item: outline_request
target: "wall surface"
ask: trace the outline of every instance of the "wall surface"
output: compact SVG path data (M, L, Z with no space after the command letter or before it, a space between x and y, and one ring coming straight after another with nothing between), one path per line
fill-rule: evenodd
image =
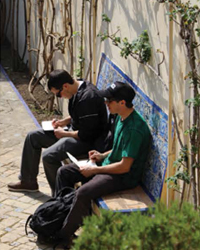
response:
M137 86L168 115L171 110L169 112L169 92L164 85L169 89L169 75L172 74L172 94L173 106L176 113L181 134L187 127L188 119L188 113L184 105L184 101L191 96L191 91L184 77L190 69L187 60L187 56L185 46L179 34L179 27L174 22L170 30L170 22L167 13L169 10L169 4L159 3L155 0L119 0L111 1L101 0L97 1L93 0L89 1L72 1L71 13L72 18L71 22L73 29L73 35L70 31L65 18L65 1L54 0L55 14L55 20L53 25L54 37L53 42L55 47L57 37L62 36L66 36L65 49L63 52L57 50L54 54L51 67L55 68L63 68L69 71L73 68L73 75L79 66L79 60L80 50L82 47L84 59L83 78L86 74L89 66L93 69L87 79L96 79L102 52L106 54L109 58L131 78ZM109 26L110 35L116 32L119 26L120 30L117 35L132 41L138 38L142 31L147 30L152 48L152 56L149 64L157 71L158 65L162 60L162 53L157 53L157 49L163 52L165 56L165 60L160 67L160 75L163 80L163 82L146 66L139 63L131 57L125 58L120 57L120 49L113 45L110 39L101 42L99 37L94 36L105 31L107 27L106 23L101 21L103 12L112 20ZM34 50L40 49L40 56L38 66L38 75L40 75L44 68L44 61L42 55L43 47L39 33L40 30L38 8L36 0L30 0L25 3L31 3L31 15L30 32L31 42L30 46L33 50L30 55L26 54L25 61L28 61L32 73L37 69L37 52ZM25 33L23 1L19 1L19 7L20 11L18 32L19 38L19 52L22 56L26 32ZM51 25L50 18L53 14L50 1L45 1L43 16L43 20L47 36ZM12 23L10 19L10 23L7 35L10 41L12 41ZM95 1L97 4L97 10L96 23L94 17L94 7ZM81 48L81 24L83 24L83 43ZM67 112L67 104L65 101L62 108L65 115ZM73 36L73 48L68 42L69 36ZM196 4L200 6L200 2L196 0L191 0L191 4ZM93 53L93 60L90 62L90 45ZM10 1L6 1L8 14ZM188 138L181 136L186 143ZM73 58L70 54L70 48L73 53ZM84 16L82 16L82 10L84 6ZM195 25L200 26L200 21ZM169 44L172 37L172 45ZM92 22L89 22L90 15ZM50 50L49 45L46 50ZM170 62L170 56L172 56L172 60ZM183 3L188 1L182 0ZM67 12L68 17L70 12ZM66 30L69 34L67 36ZM43 82L45 83L45 77Z

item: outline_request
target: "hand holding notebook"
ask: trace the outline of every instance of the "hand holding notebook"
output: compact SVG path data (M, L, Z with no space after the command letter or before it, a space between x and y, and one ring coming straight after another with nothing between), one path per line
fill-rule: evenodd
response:
M81 161L78 160L68 152L67 153L67 154L70 160L74 163L79 167L87 165L91 165L96 166L96 163L95 163L90 160L79 160Z

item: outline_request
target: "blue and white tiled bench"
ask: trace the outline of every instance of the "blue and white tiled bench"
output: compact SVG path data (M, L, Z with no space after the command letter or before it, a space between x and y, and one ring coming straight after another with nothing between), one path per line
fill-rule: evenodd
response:
M153 206L154 202L161 197L164 179L167 166L168 148L168 117L153 101L149 99L147 95L126 75L104 54L102 54L97 82L97 87L100 89L106 89L112 82L117 81L128 82L132 85L136 92L136 96L133 103L135 108L144 118L147 122L151 131L152 137L152 143L150 155L146 164L141 184L136 188L120 192L114 193L98 199L93 203L94 212L99 213L99 208L116 211L127 213L134 211L146 211L148 207Z

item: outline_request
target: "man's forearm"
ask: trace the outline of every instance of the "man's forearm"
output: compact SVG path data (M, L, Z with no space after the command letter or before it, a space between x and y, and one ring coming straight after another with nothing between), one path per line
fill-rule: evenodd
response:
M129 172L130 169L132 164L133 164L134 159L130 157L123 157L121 161L119 162L111 163L111 164L99 167L96 168L96 173L94 174L123 174Z
M110 154L112 150L108 150L110 151L105 151L107 152L102 153L103 159L104 159Z
M78 135L78 131L66 131L65 130L64 137L71 137L76 139L80 139Z
M69 116L66 117L61 120L67 125L69 125L71 122L71 117Z

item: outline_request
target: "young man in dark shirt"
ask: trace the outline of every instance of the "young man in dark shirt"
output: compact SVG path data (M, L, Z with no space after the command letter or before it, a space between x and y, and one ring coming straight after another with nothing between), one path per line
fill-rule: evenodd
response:
M66 151L76 156L89 153L87 152L92 149L95 141L105 133L107 128L107 113L104 99L100 96L96 87L92 84L85 81L78 81L72 78L68 72L64 70L55 70L50 73L48 84L48 89L58 97L69 99L69 104L68 108L69 112L69 116L60 120L53 119L52 124L55 131L45 131L42 129L38 129L29 133L28 134L25 140L21 162L20 181L16 183L7 185L10 191L26 191L33 192L38 191L37 177L39 170L39 165L42 148L46 148L42 154L42 157L45 173L53 194L55 190L55 181L57 170L61 165L61 161L67 158ZM67 125L71 127L67 132L62 128Z
M70 238L82 223L84 217L90 215L91 202L92 200L114 192L136 187L141 179L143 170L148 156L151 137L149 128L147 124L134 108L132 102L135 95L135 92L130 84L119 82L114 82L107 90L99 91L100 95L106 98L105 101L108 108L111 114L117 114L113 145L112 150L108 151L104 153L100 153L95 150L89 151L89 158L96 162L101 162L101 166L95 165L87 165L79 167L74 164L69 164L60 168L57 173L56 182L56 194L64 187L74 187L74 184L81 181L84 184L75 191L75 198L70 211L64 222L63 227L60 232L60 236L70 242Z

